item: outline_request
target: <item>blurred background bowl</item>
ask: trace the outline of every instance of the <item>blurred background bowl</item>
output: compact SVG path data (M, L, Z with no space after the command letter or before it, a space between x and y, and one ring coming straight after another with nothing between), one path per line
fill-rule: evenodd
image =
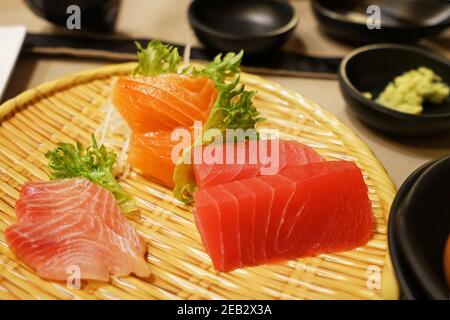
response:
M25 2L32 11L40 17L61 27L66 28L66 23L70 14L67 13L67 8L72 5L77 5L81 11L81 30L85 30L111 32L114 28L120 5L120 0L36 0L25 0Z
M437 105L426 105L422 114L416 115L399 112L385 107L363 96L363 92L370 92L373 97L377 97L391 80L407 71L423 66L429 68L441 77L444 82L450 85L450 60L419 48L410 46L390 44L376 44L362 47L350 53L342 62L338 72L340 88L344 98L351 111L355 113L360 120L373 127L391 133L414 136L437 134L446 131L450 131L450 97L441 104Z
M450 2L443 0L342 0L338 1L322 0L311 0L314 14L319 23L320 28L327 34L333 37L349 42L365 43L382 42L411 42L440 33L450 26ZM381 29L369 29L367 25L368 18L373 13L367 13L367 8L371 5L377 5L381 10Z
M449 199L450 181L450 156L428 164L417 171L404 184L397 195L391 210L389 222L389 243L392 258L402 289L412 295L412 298L449 299L450 293L445 279L443 262L444 258L444 248L450 233L450 203Z
M388 229L388 239L390 255L401 291L401 298L407 300L426 299L427 296L415 276L401 250L396 230L396 223L394 223L396 212L398 212L410 190L418 178L434 161L430 161L413 172L403 183L397 193L391 207Z
M292 6L287 2L279 0L229 0L225 1L211 0L195 0L190 4L189 11L189 21L198 39L206 46L215 50L224 51L238 51L244 48L245 54L254 54L266 52L277 48L284 44L295 28L298 22L297 14Z

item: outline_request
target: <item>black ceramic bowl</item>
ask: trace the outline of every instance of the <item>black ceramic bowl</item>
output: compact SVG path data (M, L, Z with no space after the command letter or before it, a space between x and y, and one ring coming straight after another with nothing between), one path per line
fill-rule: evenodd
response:
M288 2L271 0L230 0L224 1L220 0L193 0L189 8L189 19L191 26L199 40L208 47L222 51L238 51L242 49L248 54L254 54L269 51L282 45L287 39L297 25L298 19L295 10Z
M397 213L403 205L405 199L409 193L412 187L418 178L433 162L428 163L416 170L407 178L398 191L391 207L391 211L388 228L388 240L390 253L392 261L397 277L400 286L402 299L412 300L419 299L426 299L427 297L410 267L401 250L398 237L396 230L397 226L395 222Z
M69 16L67 12L68 6L75 5L79 7L81 12L81 30L108 31L113 31L120 4L120 0L46 0L25 0L25 2L35 14L53 23L66 28L66 23Z
M371 126L387 132L404 135L430 135L450 130L450 97L440 105L429 105L424 108L424 112L420 115L412 115L392 110L364 97L362 92L369 92L376 98L386 85L396 77L407 71L423 66L430 68L441 77L444 82L450 85L450 60L419 48L409 46L389 44L376 44L359 48L352 52L343 60L339 69L339 82L341 91L349 107L362 121Z
M441 15L441 19L435 15L428 15L415 13L410 18L414 23L393 17L384 12L382 6L383 2L379 0L366 1L354 0L342 0L338 1L322 0L312 0L312 6L314 14L319 23L320 28L327 34L338 39L360 43L387 42L410 42L415 41L421 38L432 36L446 29L450 26L450 15ZM381 12L381 29L369 29L367 26L367 7L371 4L376 4L380 4ZM435 12L438 11L435 7L440 6L444 9L446 5L445 1L429 0L431 3L421 5L433 6ZM418 23L418 16L420 17L420 23ZM390 0L399 2L401 0Z
M415 299L419 292L424 298L435 299L449 299L450 293L445 280L443 264L444 247L450 232L450 203L448 193L450 189L450 157L446 157L422 168L414 174L412 179L404 185L397 196L391 211L389 226L389 236L392 258L403 290L412 288L416 291L411 293Z

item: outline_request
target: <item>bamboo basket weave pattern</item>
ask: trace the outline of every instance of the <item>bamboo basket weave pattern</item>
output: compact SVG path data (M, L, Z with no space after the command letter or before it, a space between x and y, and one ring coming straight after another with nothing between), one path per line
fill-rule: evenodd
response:
M76 139L88 144L91 135L103 121L103 108L110 95L113 82L119 75L130 73L135 64L130 63L106 67L65 77L30 90L3 104L0 111L0 299L370 299L397 298L398 291L387 249L387 223L389 208L396 190L383 168L365 144L336 118L311 101L298 94L255 76L243 74L241 80L249 88L259 90L254 103L267 121L262 126L279 129L283 138L295 139L312 147L328 159L354 160L362 170L367 184L375 218L374 237L368 244L353 251L288 261L284 263L243 269L228 273L215 272L201 242L193 217L191 206L186 206L172 198L170 191L132 171L127 180L121 183L124 189L136 198L140 211L126 216L148 243L148 262L153 273L147 280L131 276L122 278L113 277L109 283L83 282L81 290L67 288L65 283L52 282L41 279L14 256L5 242L4 230L15 221L15 206L22 184L29 180L47 180L45 152L55 147L57 141L72 142Z

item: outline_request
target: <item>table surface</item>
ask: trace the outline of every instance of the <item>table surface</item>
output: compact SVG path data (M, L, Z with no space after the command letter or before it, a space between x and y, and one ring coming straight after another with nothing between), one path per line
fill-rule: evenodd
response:
M450 134L431 138L399 138L376 131L365 126L349 112L341 95L336 80L330 80L290 77L272 77L266 77L281 84L287 88L292 89L315 101L334 114L356 132L371 148L386 168L396 185L399 186L413 170L429 160L450 154ZM191 35L186 13L189 0L122 0L116 29L120 36L158 38L165 41L185 43ZM109 64L108 62L97 60L85 60L70 58L60 58L21 54L4 96L5 99L13 97L23 91L39 84L68 74ZM300 22L293 36L286 45L286 50L321 56L342 56L352 50L351 46L339 43L320 33L311 11L310 4L305 0L292 1L300 17ZM0 25L25 24L29 32L52 32L56 28L45 21L34 16L22 1L12 1L0 0ZM421 42L444 55L450 57L450 31L435 38ZM195 38L194 45L201 46Z

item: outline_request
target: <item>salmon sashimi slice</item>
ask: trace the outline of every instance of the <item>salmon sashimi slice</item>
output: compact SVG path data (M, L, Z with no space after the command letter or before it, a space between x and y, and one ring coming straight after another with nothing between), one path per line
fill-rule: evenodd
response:
M173 131L157 131L144 133L133 132L130 147L128 158L129 164L137 171L141 174L149 178L156 180L169 188L174 188L173 176L177 159L182 157L183 148L176 146L181 142L177 137L173 138ZM181 128L187 130L190 134L191 140L193 144L194 130L193 126L188 128ZM174 155L177 154L178 158Z
M251 266L308 256L313 256L323 253L349 250L364 245L372 237L373 217L367 188L360 170L354 163L346 161L333 161L306 164L283 169L275 176L259 176L202 189L195 193L195 209L196 221L201 232L202 239L216 269L225 272L233 270L241 266ZM253 228L253 244L247 239L241 239ZM236 225L236 221L254 221L252 226ZM238 188L237 184L247 187L252 196ZM244 202L254 202L254 205L240 205ZM216 223L210 223L211 217L215 219ZM239 262L237 252L242 254ZM229 223L228 227L222 224Z
M123 77L118 80L114 88L113 95L113 102L117 109L133 131L144 132L150 132L160 130L167 130L179 127L188 127L193 125L195 120L204 122L207 120L211 107L215 102L218 94L213 81L206 77L197 77L174 74L165 74L160 76L140 78Z
M138 172L145 176L156 180L169 188L173 188L174 184L173 179L173 174L175 166L171 156L172 150L178 142L171 139L171 132L161 131L157 132L151 132L143 134L133 132L128 159L129 164Z
M64 281L71 275L70 270L74 267L78 268L82 279L91 280L108 281L111 274L117 276L124 276L132 273L144 278L151 274L144 257L146 250L146 245L142 237L138 235L129 221L125 218L111 192L98 185L94 184L87 179L75 178L45 182L28 182L23 187L19 199L16 204L17 223L7 228L5 232L5 238L11 250L28 266L36 271L38 275L46 279Z
M202 161L194 161L194 171L197 184L200 189L237 180L240 180L261 175L272 175L281 170L288 167L310 163L324 161L324 159L315 151L311 148L296 141L288 140L247 140L243 142L224 144L222 148L215 148L214 144L202 148L198 147L194 148L194 155L196 152L203 156L197 157Z

